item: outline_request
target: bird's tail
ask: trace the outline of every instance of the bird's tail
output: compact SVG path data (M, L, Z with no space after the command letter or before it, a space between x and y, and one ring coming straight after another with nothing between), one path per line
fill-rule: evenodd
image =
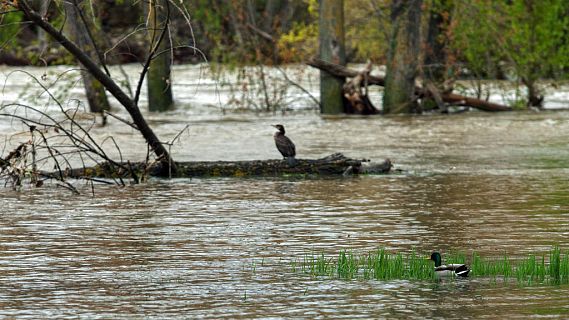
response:
M296 166L298 162L295 158L296 157L287 157L287 162L289 166Z
M469 272L472 271L465 266L462 267L464 268L460 268L456 270L456 275L457 275L461 277L468 277Z

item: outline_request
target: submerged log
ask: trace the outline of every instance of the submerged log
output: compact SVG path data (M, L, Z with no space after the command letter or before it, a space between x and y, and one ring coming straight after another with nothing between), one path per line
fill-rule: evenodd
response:
M495 112L496 111L512 111L511 107L483 100L446 92L440 93L443 101L451 105L473 107L485 111ZM333 75L340 77L347 77L352 78L358 76L359 72L340 65L334 64L317 59L312 59L306 64L319 69L324 70ZM367 79L367 84L374 85L385 86L385 78L376 76L370 75ZM431 97L432 93L426 88L415 86L415 94L418 98Z
M335 176L363 174L382 174L389 173L392 167L392 162L388 159L378 164L370 164L369 160L349 158L340 153L336 153L320 159L297 159L297 165L290 166L287 161L281 160L226 161L204 161L176 162L177 171L173 177L181 178L188 177L259 177L293 175L304 175ZM160 161L149 166L144 163L128 163L125 167L133 168L128 172L118 169L105 162L93 167L68 170L64 173L67 178L128 178L134 173L138 175L163 176L163 172Z

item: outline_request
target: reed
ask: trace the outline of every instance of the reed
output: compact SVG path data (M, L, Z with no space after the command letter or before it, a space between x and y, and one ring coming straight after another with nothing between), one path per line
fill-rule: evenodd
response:
M355 254L352 251L344 250L339 253L337 258L327 258L324 253L314 254L305 254L302 260L293 260L291 263L291 268L293 272L302 272L316 277L323 276L344 279L362 278L365 279L429 279L434 277L433 267L432 262L428 260L422 255L418 255L414 252L404 255L400 253L389 253L384 249L379 249L373 252L361 255Z
M401 279L424 280L435 279L433 262L429 260L427 254L419 254L414 251L407 253L391 253L381 248L372 252L361 254L357 254L349 250L343 250L335 257L328 257L323 253L313 254L305 254L302 260L295 260L291 262L292 272L301 272L316 277L328 277L342 279L371 279L384 280ZM501 256L487 259L481 257L478 253L474 252L469 256L459 252L445 253L445 263L467 263L473 271L469 274L473 277L500 279L504 281L515 280L521 284L547 283L554 284L569 283L569 252L562 253L559 247L554 247L548 253L540 255L532 255L519 259L513 259L505 253Z

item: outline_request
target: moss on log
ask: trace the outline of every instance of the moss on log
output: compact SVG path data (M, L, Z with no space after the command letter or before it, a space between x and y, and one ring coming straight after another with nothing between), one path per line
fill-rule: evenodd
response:
M177 170L173 177L177 178L202 177L265 177L291 175L335 176L365 174L381 174L388 173L391 169L392 165L389 159L379 164L370 164L368 160L347 158L342 153L336 153L320 159L297 159L296 165L290 166L286 160L222 161L206 161L176 162ZM79 168L65 171L65 176L71 178L82 178L86 177L95 178L126 178L131 177L133 173L139 176L145 175L152 176L168 176L161 166L161 162L157 162L148 166L143 163L128 163L124 166L132 169L129 172L106 163L87 168Z

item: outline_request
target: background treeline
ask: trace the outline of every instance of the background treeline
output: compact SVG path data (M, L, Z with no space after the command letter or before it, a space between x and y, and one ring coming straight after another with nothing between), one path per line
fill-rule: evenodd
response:
M569 0L515 0L503 1L481 0L470 1L432 0L423 2L421 28L426 42L433 24L437 24L440 29L434 40L442 49L444 60L431 62L426 60L422 67L428 71L442 67L444 73L474 77L495 78L515 77L527 83L542 78L566 79L569 62ZM318 0L183 0L183 5L191 15L191 30L179 10L171 10L173 31L171 35L176 48L174 53L175 63L190 63L207 61L231 64L279 64L305 61L318 52ZM145 19L143 1L127 0L100 0L91 1L87 19L92 19L104 35L101 45L106 51L108 63L123 63L144 60L146 42L144 32L137 32ZM349 62L363 62L370 60L376 64L385 64L390 34L391 0L345 0L346 55ZM73 59L32 24L21 24L23 17L20 11L2 15L0 34L0 63L15 65L36 65L72 63ZM34 4L39 11L43 10L52 23L63 25L65 17L62 1L36 0ZM432 49L432 42L423 49L423 55Z

